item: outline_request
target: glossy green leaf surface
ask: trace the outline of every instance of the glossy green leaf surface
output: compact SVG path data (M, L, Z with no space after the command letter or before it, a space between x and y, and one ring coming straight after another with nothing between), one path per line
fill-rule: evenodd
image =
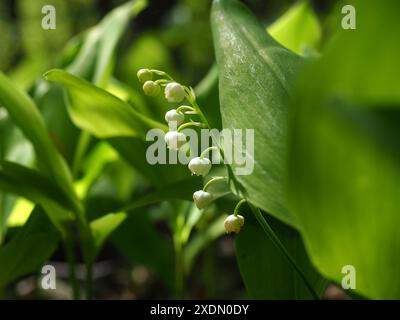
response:
M290 51L283 47L265 32L264 28L249 10L238 1L234 0L216 0L213 5L211 18L219 73L219 84L220 104L223 128L232 129L254 129L254 154L248 154L248 161L254 161L254 171L249 175L235 175L236 188L235 192L242 195L255 205L284 221L292 225L296 225L296 221L288 212L287 201L283 186L286 174L286 169L285 165L288 111L288 99L291 91L295 73L301 59ZM234 171L242 166L234 162L231 167Z

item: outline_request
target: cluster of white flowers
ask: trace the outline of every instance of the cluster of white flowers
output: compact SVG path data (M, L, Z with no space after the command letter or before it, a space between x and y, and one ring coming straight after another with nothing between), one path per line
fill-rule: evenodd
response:
M165 119L168 125L169 131L165 134L164 139L169 149L178 151L186 142L186 135L180 131L189 126L207 127L208 125L202 122L186 121L186 115L201 115L204 121L207 122L196 102L196 97L192 88L186 87L178 83L166 73L160 70L148 69L140 69L137 73L137 77L143 85L143 90L146 95L151 96L157 96L161 93L162 87L165 87L164 92L166 100L171 103L180 103L186 99L193 106L181 105L176 109L172 109L166 112ZM206 158L205 154L212 149L218 149L215 147L211 147L204 150L201 155L190 160L188 167L192 174L204 177L208 175L212 166L210 159ZM214 199L213 194L207 191L207 187L216 181L226 179L223 177L214 177L207 182L203 189L193 193L193 200L198 209L205 209ZM237 210L235 207L235 213L227 217L224 223L224 226L227 233L238 233L244 223L244 218L237 214ZM161 77L161 79L153 80L154 75ZM237 208L241 203L239 201Z

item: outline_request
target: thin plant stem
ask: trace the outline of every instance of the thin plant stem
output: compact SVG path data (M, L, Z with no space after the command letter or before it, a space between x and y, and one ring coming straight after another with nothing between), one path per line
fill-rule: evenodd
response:
M179 106L176 111L178 112L182 112L182 110L197 111L192 107L184 105L180 106Z
M260 224L263 230L267 235L273 243L283 254L298 274L314 299L319 301L319 295L315 291L307 279L307 278L285 247L279 239L266 220L262 214L259 208L257 208L249 204L250 207L253 213Z
M166 77L170 79L168 80L175 81L170 75L163 71L154 69L150 69L150 72L152 72L160 76L166 76Z
M154 82L162 86L166 86L166 84L167 84L171 81L164 79L159 79Z
M207 119L204 115L200 108L195 99L193 99L187 95L185 96L192 105L198 113L199 117L200 117L202 122L207 126L205 127L210 129L210 126Z
M69 281L72 289L73 299L75 300L79 300L80 298L80 292L79 283L76 276L76 260L75 256L73 243L72 239L70 235L66 235L63 241L66 258L68 262L69 277Z
M209 186L214 183L218 181L225 180L226 180L226 177L215 177L211 179L204 185L203 190L204 191L206 191Z
M92 293L93 269L94 259L93 254L94 246L91 230L88 224L86 224L82 227L81 231L82 243L83 243L82 252L85 263L86 268L85 287L85 298L91 301L93 292Z
M211 146L213 147L209 147L204 150L201 152L200 156L201 160L210 150L217 150L219 149L215 146Z
M236 217L238 214L240 208L242 204L246 202L246 199L241 199L237 204L234 209L234 211L233 215Z
M199 122L188 122L183 124L176 130L179 132L188 127L192 126L201 127L199 128L204 128L204 124Z

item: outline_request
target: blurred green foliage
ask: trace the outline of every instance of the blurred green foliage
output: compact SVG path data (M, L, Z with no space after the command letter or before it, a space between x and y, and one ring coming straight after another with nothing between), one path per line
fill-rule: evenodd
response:
M159 287L168 289L166 296L204 297L195 287L191 292L184 286L201 278L205 297L244 297L243 288L236 269L225 272L230 266L218 263L233 257L231 240L224 256L219 249L224 243L215 242L223 233L223 222L226 213L231 212L239 197L244 197L275 217L267 219L311 281L320 296L327 283L312 266L299 233L298 217L288 210L283 182L286 171L285 155L288 108L287 103L298 67L308 59L306 49L323 50L325 35L331 26L320 27L320 21L325 19L332 2L310 4L305 2L293 7L294 1L245 0L257 17L235 1L226 1L223 10L215 5L213 14L225 18L213 21L214 44L210 24L211 0L151 1L142 13L143 0L132 13L131 4L124 1L82 0L52 1L57 10L57 29L47 31L41 30L42 8L46 0L7 0L0 4L0 28L2 35L0 50L0 68L8 77L0 75L0 101L8 111L0 115L0 158L17 163L2 162L0 166L1 187L41 205L57 229L52 229L53 242L37 248L19 240L33 229L42 240L42 231L52 226L37 205L27 223L22 219L14 237L6 233L9 215L29 214L33 205L22 207L10 193L0 193L0 242L7 240L5 246L0 247L0 259L8 265L0 275L0 285L7 285L21 276L35 271L41 263L35 260L25 269L9 273L20 258L9 252L19 249L25 254L32 250L44 251L40 259L44 261L52 255L60 237L65 247L63 261L73 261L78 250L89 271L108 243L126 258L130 268L138 265L156 273ZM215 190L216 203L201 212L190 202L193 192L202 186L202 179L190 177L186 167L178 165L150 166L144 159L148 143L143 138L149 128L164 127L165 110L174 106L161 97L150 98L143 95L135 74L139 68L154 68L166 71L180 82L194 86L205 115L214 128L256 128L258 165L253 175L245 177L230 176L241 188ZM248 229L237 237L236 248L239 267L249 296L259 298L310 298L310 293L297 273L253 218L249 218ZM259 41L251 44L235 27L238 23ZM254 80L265 89L254 95ZM75 298L80 296L78 285L72 282ZM215 174L227 176L226 170L213 168ZM222 279L218 286L227 291L219 292L215 283L216 278ZM236 48L247 54L237 60ZM274 53L267 57L257 53L270 50ZM65 69L46 72L46 82L42 77L43 72L54 68ZM91 297L91 281L85 285ZM22 94L17 87L22 87L29 95ZM252 251L255 242L263 245ZM214 49L218 53L216 68ZM276 218L291 224L287 226Z

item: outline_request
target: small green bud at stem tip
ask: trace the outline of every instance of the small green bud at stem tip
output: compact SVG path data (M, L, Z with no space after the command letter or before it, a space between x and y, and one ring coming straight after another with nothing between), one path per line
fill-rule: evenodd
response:
M153 81L146 81L143 86L143 90L146 95L151 96L157 96L159 95L161 91L161 87L158 84Z
M147 81L148 81L152 80L153 76L153 73L148 69L141 69L137 72L137 76L140 82L145 83Z

